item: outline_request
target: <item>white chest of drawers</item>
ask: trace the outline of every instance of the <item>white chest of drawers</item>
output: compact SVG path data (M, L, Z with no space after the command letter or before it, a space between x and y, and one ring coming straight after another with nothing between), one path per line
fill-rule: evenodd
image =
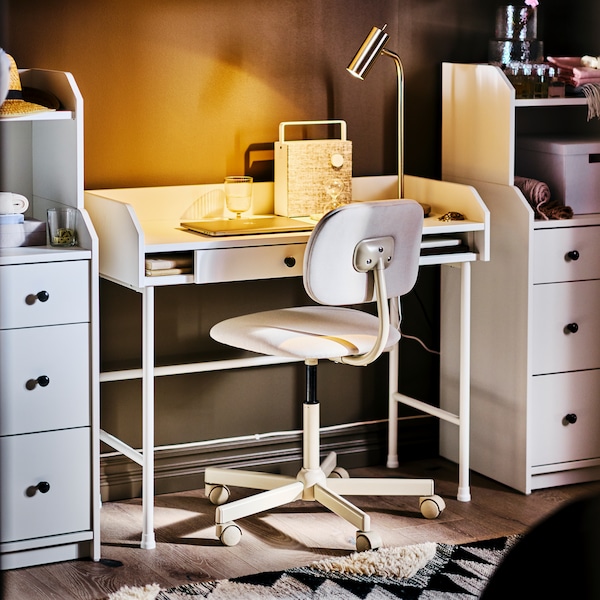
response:
M530 459L534 478L548 479L555 469L566 470L569 465L574 471L586 464L597 463L600 456L600 404L597 399L600 388L600 314L597 309L600 292L600 226L535 229L533 233L532 348L531 429Z
M91 349L92 333L90 301L91 252L74 250L54 253L51 261L19 264L17 259L3 257L0 266L0 287L2 294L0 305L0 507L0 545L2 569L91 555L90 549L94 536L94 513L92 499L92 353Z
M27 70L20 72L23 85L52 92L61 101L62 110L0 120L0 190L22 194L30 200L27 217L45 221L47 207L70 206L79 210L77 226L78 246L66 249L38 246L0 248L0 568L8 569L86 557L100 559L99 512L99 419L98 390L99 366L97 237L83 205L83 109L81 97L71 74L55 71Z
M600 136L600 122L587 122L585 98L516 100L512 86L500 69L491 65L443 65L443 178L474 185L491 212L491 260L484 270L473 264L472 328L472 379L471 431L472 467L477 471L527 494L536 489L600 478L600 274L600 214L575 215L569 220L537 220L525 197L513 185L515 173L515 143L520 135L541 135L556 132ZM455 396L453 368L443 366L442 402L451 406ZM454 459L451 431L442 429L440 442L442 455ZM451 331L443 332L443 351L451 355Z

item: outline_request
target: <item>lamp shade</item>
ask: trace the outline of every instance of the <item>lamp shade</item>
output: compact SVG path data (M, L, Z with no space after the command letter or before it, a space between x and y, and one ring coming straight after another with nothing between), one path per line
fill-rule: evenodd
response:
M376 59L383 49L389 38L389 35L384 30L386 26L381 29L373 27L365 40L352 60L347 69L351 74L360 79L364 79L373 65Z

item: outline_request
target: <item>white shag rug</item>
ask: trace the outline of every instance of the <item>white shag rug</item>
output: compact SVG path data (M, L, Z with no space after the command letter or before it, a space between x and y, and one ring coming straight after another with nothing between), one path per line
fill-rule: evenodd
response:
M124 587L109 596L108 600L230 600L301 600L309 598L321 600L345 599L378 600L409 597L413 599L454 598L462 600L479 598L489 579L506 554L518 540L519 535L458 545L428 543L367 551L346 556L320 560L307 566L288 569L284 571L265 572L226 580L203 581L181 585L170 589L162 589L156 584L139 587Z
M311 567L328 573L332 573L386 577L398 579L408 579L429 562L435 555L437 544L433 543L425 543L421 544L402 547L383 548L364 552L356 552L348 556L322 560L311 564Z
M356 552L348 556L321 560L311 564L310 568L328 573L333 573L353 575L387 577L397 579L407 579L413 576L435 556L437 543L424 543L420 544L402 547L383 548L364 552ZM126 586L109 596L109 600L155 600L161 590L159 584L153 584L140 587L132 587Z
M141 587L135 587L125 586L116 592L109 595L109 600L155 600L160 590L160 586L157 584L151 584Z

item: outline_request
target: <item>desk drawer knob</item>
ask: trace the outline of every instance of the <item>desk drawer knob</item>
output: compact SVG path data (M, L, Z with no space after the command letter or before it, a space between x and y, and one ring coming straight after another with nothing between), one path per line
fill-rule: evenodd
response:
M577 323L570 323L566 325L565 329L565 333L573 333L573 334L578 332L579 327Z
M296 259L293 257L287 257L284 259L284 263L287 267L292 268L296 265Z
M568 413L564 418L565 422L568 424L572 424L576 423L577 419L577 415L573 413Z
M567 252L566 257L567 259L572 261L576 261L579 259L580 255L578 251L577 250L574 250Z

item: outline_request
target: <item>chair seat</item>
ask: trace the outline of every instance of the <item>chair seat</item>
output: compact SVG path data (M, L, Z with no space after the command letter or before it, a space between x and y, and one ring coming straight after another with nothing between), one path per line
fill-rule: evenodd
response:
M366 353L371 349L377 337L379 325L378 318L362 311L341 307L319 306L306 306L267 311L236 317L220 322L211 329L210 334L213 339L231 346L267 355L306 359L329 359ZM400 334L396 329L390 328L386 350L394 346L400 340Z

